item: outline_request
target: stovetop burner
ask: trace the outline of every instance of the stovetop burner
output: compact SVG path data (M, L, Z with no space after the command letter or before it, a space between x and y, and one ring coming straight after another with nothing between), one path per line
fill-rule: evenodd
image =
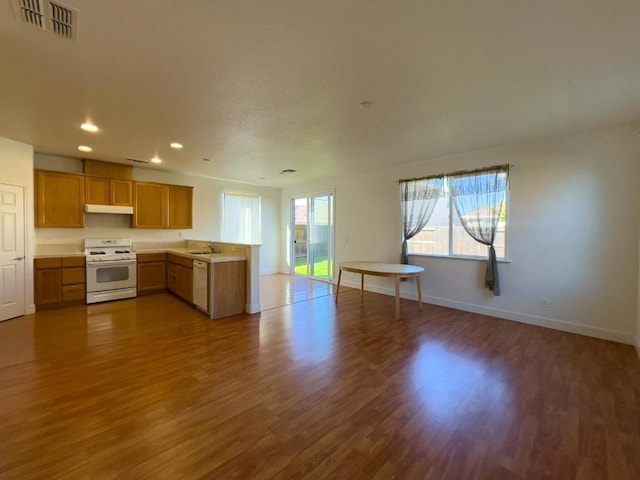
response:
M85 251L87 263L98 263L131 260L135 261L136 255L133 251L131 239L115 238L107 238L105 239L85 239Z

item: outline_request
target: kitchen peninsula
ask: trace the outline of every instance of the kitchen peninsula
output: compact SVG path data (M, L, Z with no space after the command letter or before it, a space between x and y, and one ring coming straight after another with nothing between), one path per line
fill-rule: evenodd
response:
M251 245L224 243L204 241L186 240L181 242L137 242L132 246L137 258L137 295L146 295L169 292L200 309L212 319L243 313L256 313L260 312L259 267L259 245ZM73 258L83 256L81 243L53 244L38 244L35 259L36 283L36 306L38 310L62 307L70 304L64 294L69 287L63 281L64 267ZM210 252L215 248L216 253Z

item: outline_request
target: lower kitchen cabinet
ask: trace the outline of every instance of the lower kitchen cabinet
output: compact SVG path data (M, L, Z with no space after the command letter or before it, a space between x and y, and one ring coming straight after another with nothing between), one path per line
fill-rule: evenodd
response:
M192 259L179 256L180 255L168 254L167 286L170 291L189 303L193 303L193 272Z
M212 318L221 318L233 315L244 313L246 309L246 303L247 284L246 279L247 261L232 261L228 262L213 263L213 302L210 306L213 310Z
M34 262L34 281L36 310L42 310L86 303L86 273L84 256L71 257L36 258Z
M142 253L137 255L137 294L142 295L160 293L167 290L167 266L165 253Z
M177 272L176 293L178 296L182 298L189 303L193 303L193 269L182 266L178 266L176 272Z
M54 305L62 302L62 273L61 268L45 269L38 269L36 266L35 275L35 303L37 308L39 309L48 305Z

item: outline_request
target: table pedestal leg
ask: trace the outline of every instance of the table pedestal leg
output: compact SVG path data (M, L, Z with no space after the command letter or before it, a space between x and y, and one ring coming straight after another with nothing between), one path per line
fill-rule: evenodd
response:
M418 298L419 308L421 311L423 307L422 303L422 299L421 280L421 276L418 274L416 278L417 280L417 290Z
M336 291L335 294L335 302L337 303L339 293L342 270L340 267L339 272L339 274Z
M361 274L361 298L364 294L364 274Z

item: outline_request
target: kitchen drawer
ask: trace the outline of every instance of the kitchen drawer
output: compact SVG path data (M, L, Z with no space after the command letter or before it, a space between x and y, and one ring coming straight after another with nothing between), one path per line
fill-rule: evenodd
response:
M168 262L183 266L187 268L192 269L193 267L193 260L190 258L184 257L170 253L169 255L168 253Z
M65 267L84 267L86 262L86 260L85 256L75 256L73 257L63 257L62 260L62 266Z
M66 285L62 287L62 297L63 301L84 300L86 295L85 288L85 284L80 284L78 285Z
M54 258L35 258L35 269L59 268L62 266L61 258L58 257Z
M141 253L137 254L137 263L162 262L166 262L166 253L162 252L163 253Z
M85 284L85 269L77 267L78 268L64 268L62 271L62 285Z

